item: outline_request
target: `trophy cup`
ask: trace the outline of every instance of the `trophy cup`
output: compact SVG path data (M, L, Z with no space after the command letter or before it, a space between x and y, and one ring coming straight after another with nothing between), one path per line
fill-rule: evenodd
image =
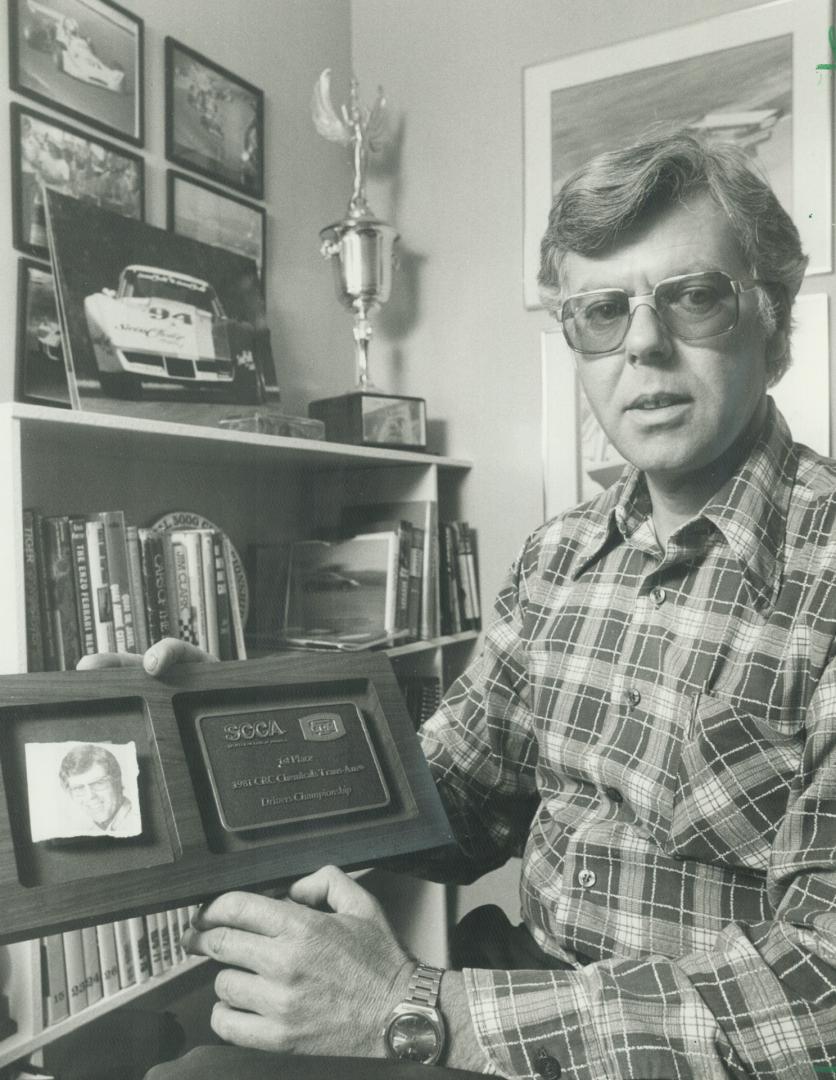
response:
M369 376L369 345L373 333L369 316L390 298L394 261L394 246L398 239L397 229L373 215L366 198L366 179L369 153L380 149L384 127L385 101L380 87L371 110L360 105L358 81L352 76L349 103L336 112L330 98L330 69L324 69L315 87L312 102L312 114L316 130L325 138L352 149L355 181L345 218L320 230L321 254L331 262L338 300L354 315L353 332L357 378L354 392L309 403L309 416L325 421L327 440L364 445L424 449L426 445L425 400L380 393Z

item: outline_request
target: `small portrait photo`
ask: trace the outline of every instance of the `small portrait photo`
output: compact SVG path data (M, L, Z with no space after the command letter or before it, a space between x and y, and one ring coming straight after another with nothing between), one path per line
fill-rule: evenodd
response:
M264 95L261 90L169 37L166 41L165 85L166 89L166 155L170 161L259 199L263 198Z
M124 743L67 741L51 743L29 743L25 745L26 777L32 842L66 838L99 837L127 838L141 835L142 825L138 787L139 768L135 742Z
M16 360L16 400L68 407L70 403L53 275L47 267L28 259L19 260L17 345Z
M43 188L47 187L126 217L142 219L144 213L143 166L139 156L70 128L48 117L23 108L12 103L12 131L13 231L15 247L28 254L43 258L48 257Z
M141 146L143 137L142 73L143 69L143 20L107 0L9 0L10 80L12 88L59 111L65 112L122 139Z
M264 208L229 194L219 192L207 185L169 169L168 174L168 230L244 256L255 261L263 287L264 279L265 222L267 217Z

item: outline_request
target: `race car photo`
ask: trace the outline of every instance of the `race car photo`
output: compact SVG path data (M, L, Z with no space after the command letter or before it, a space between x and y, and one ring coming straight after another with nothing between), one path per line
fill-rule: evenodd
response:
M81 31L76 19L61 14L39 0L26 0L30 19L23 27L23 39L34 49L51 54L56 68L75 79L118 93L125 91L125 71L118 62L108 63L98 56L91 41Z
M104 289L85 298L84 311L98 369L100 385L107 396L139 397L142 380L209 385L234 382L240 369L254 368L252 325L228 318L212 285L202 279L153 266L129 265L122 270L116 290Z

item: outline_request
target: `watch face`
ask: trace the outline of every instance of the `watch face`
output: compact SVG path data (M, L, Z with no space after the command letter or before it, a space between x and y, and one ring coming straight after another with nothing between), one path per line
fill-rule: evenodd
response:
M408 1013L394 1018L388 1030L388 1038L392 1051L398 1058L423 1063L430 1063L438 1053L440 1041L438 1031L430 1019L418 1013Z

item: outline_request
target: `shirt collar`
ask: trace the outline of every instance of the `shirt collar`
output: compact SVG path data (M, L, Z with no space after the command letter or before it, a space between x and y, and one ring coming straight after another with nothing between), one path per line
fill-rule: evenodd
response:
M722 535L740 565L755 604L759 609L773 602L781 583L787 512L797 469L797 458L788 425L769 397L766 420L749 456L722 495L710 501L697 518L712 524ZM651 511L650 500L642 472L629 465L617 482L592 501L588 509L590 528L587 540L580 549L572 576L575 580L587 567L621 539L627 540Z

